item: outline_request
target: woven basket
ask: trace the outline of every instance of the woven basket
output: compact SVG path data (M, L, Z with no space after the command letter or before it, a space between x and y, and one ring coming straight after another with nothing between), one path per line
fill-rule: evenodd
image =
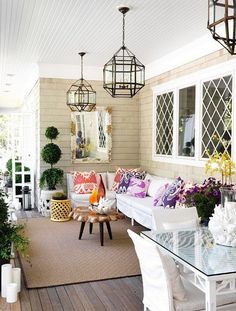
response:
M54 221L63 222L61 221L66 221L70 220L69 214L71 210L71 203L69 199L63 200L55 200L51 199L50 202L50 210L51 220Z

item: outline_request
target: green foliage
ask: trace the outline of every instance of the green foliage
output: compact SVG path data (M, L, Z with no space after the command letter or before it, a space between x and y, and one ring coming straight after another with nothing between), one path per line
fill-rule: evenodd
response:
M55 164L60 160L61 156L61 150L58 145L57 145L53 143L48 143L50 144L45 145L42 150L41 153L42 159L47 163L51 164L51 165Z
M50 127L48 127L45 132L45 136L49 139L51 140L56 139L59 134L59 132L57 128L52 126Z
M6 202L6 193L2 190L0 190L0 246L1 244L0 251L0 258L3 259L8 260L10 259L11 251L11 244L13 243L14 246L17 251L23 256L27 256L27 252L29 244L29 240L24 234L24 225L22 225L12 224L8 219L8 205Z
M41 151L41 154L42 158L46 163L51 164L51 168L44 171L41 176L40 179L40 185L39 183L40 188L42 188L47 184L48 189L51 190L55 190L58 183L62 183L63 179L63 170L62 170L58 168L54 168L53 165L57 163L60 159L62 154L61 150L58 145L54 144L52 142L46 145L45 145ZM46 129L45 136L49 139L56 139L59 133L56 127L51 126Z
M198 216L202 218L200 219L206 219L212 216L216 204L219 204L219 200L217 198L213 197L206 196L204 193L196 193L194 196L194 200L196 208L197 208Z
M52 199L55 200L66 200L67 198L67 196L63 193L61 192L57 192L53 194Z
M45 170L42 174L40 180L40 185L39 183L40 188L43 188L47 183L49 191L50 190L55 190L58 183L62 183L63 179L63 170L56 168L52 168Z

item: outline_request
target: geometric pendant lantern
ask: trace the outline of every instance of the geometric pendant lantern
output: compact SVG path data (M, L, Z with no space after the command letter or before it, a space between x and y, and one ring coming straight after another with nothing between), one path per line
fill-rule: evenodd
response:
M235 51L236 41L236 0L208 0L208 23L207 28L211 31L213 38L217 41L232 55L236 55L236 49Z
M125 16L129 9L128 7L122 7L118 9L123 15L123 38L121 47L104 66L103 73L103 86L106 91L113 97L118 98L130 98L134 96L145 84L145 67L125 45Z
M91 85L84 79L83 78L83 56L87 53L83 52L79 52L81 53L77 53L81 56L81 78L72 84L68 91L67 92L67 104L71 110L72 111L77 111L81 112L84 111L89 112L95 110L96 104L96 91L94 91Z

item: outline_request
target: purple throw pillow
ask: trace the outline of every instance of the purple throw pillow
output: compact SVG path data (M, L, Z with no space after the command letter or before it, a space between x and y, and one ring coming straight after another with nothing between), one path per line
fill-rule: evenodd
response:
M157 204L158 206L161 205L168 208L174 208L179 198L181 190L184 185L184 181L179 177L177 178L176 178L175 182L174 182L168 186L165 192L158 202Z
M144 180L138 179L134 177L131 177L129 186L127 190L127 194L131 195L132 196L142 198L146 197L147 190L149 186L150 182L150 180Z
M139 172L126 172L122 173L118 187L117 191L115 191L119 194L126 193L129 186L131 177L134 177L138 179L144 179L146 175L147 174L143 171Z
M158 205L159 200L160 200L165 193L167 189L170 184L168 183L165 184L158 188L156 192L154 197L153 198L153 207L157 207Z

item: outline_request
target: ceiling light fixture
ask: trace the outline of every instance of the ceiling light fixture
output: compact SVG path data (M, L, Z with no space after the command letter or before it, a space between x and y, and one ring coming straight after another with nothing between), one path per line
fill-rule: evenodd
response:
M213 38L217 41L232 55L236 55L235 47L236 45L236 5L235 0L208 0L208 23L207 28L211 31Z
M118 9L123 15L123 35L122 46L104 66L103 73L103 77L104 81L103 86L104 88L111 96L121 98L130 98L134 96L145 84L145 67L125 45L125 17L126 13L130 10L128 7L121 7Z
M68 91L67 92L67 104L73 112L74 111L85 111L89 112L95 110L96 104L96 91L94 91L91 85L84 79L83 78L83 56L87 53L83 52L79 52L81 53L77 53L81 56L81 78L72 84Z

